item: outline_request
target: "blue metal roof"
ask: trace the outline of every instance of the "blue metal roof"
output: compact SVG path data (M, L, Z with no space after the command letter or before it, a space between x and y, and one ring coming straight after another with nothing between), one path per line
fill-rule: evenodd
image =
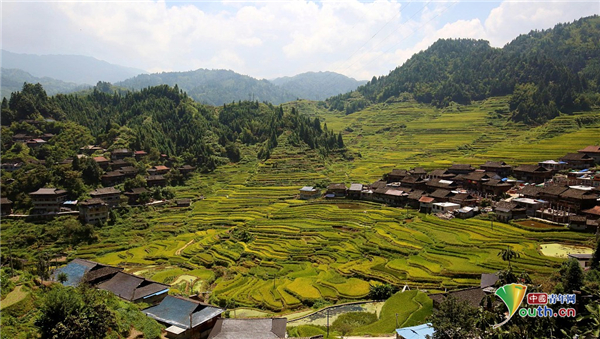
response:
M143 310L145 314L161 322L176 326L181 328L190 329L190 314L192 317L192 325L195 327L215 317L224 312L223 309L211 306L201 304L192 300L179 298L173 296L167 295L160 304Z
M67 281L64 282L63 285L68 286L76 286L80 283L84 276L91 268L88 266L76 261L72 261L67 265L56 270L53 276L56 281L58 277L58 274L63 273L67 274Z
M396 332L398 335L406 339L425 339L427 335L432 337L435 331L430 322L422 325L397 329Z

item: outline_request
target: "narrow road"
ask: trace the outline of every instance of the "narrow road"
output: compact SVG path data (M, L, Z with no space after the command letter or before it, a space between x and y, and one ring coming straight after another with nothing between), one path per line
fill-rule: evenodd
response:
M181 248L176 251L175 254L175 255L180 256L182 251L187 247L193 243L194 241L193 239L191 240Z

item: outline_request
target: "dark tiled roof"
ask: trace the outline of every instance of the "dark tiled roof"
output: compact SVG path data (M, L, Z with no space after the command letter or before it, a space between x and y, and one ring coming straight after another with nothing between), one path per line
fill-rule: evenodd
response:
M485 273L481 275L481 280L480 287L483 288L484 288L496 285L495 284L498 280L498 275L494 273L490 274Z
M103 175L100 177L120 177L124 176L124 173L122 171L116 170L118 171L113 171L107 172Z
M393 169L389 174L389 175L400 176L404 176L408 175L408 171L404 169Z
M445 198L453 194L452 193L452 192L448 190L440 189L438 189L429 195L434 198Z
M499 168L510 168L511 166L507 164L503 161L488 161L484 164L480 166L482 167Z
M498 211L505 212L509 212L517 208L517 204L512 202L501 201L496 204L496 208L494 208Z
M423 175L427 174L427 173L424 168L420 167L416 167L408 172L412 173L410 174L419 175Z
M379 180L370 185L371 188L374 189L380 188L382 187L386 187L387 185L387 183L385 181Z
M329 185L328 185L327 189L330 190L346 190L346 185L343 183L333 183Z
M568 198L586 200L595 200L599 197L594 193L590 191L586 191L582 190L569 188L562 193L560 195L561 198Z
M104 201L102 199L98 198L94 198L90 199L87 199L79 203L79 204L83 206L98 205L106 205Z
M541 187L533 186L524 186L519 193L525 196L531 197L533 198L538 197L542 189Z
M453 164L450 168L450 169L463 170L473 170L474 168L469 164Z
M454 174L448 172L447 169L437 169L432 171L428 174L431 176L437 177L444 176L454 176Z
M577 161L588 160L592 160L594 159L584 153L569 153L564 156L565 157L560 158L560 160L565 161Z
M169 288L169 285L162 284L147 280L140 277L122 272L119 272L110 279L98 285L97 288L109 291L126 300L132 301L140 299L144 297Z
M551 170L538 165L521 165L515 168L514 167L514 171L521 172L525 172L529 173L540 172L540 173L551 172Z
M224 312L223 309L204 304L190 299L167 295L160 304L146 309L143 312L150 317L155 319L158 321L182 328L189 329L190 327L190 314L191 316L192 327L195 327L215 317Z
M113 275L123 270L123 268L107 266L104 266L99 268L88 271L83 277L86 282L92 283L109 278Z
M268 339L272 338L274 339L285 338L287 319L283 318L255 319L227 319L219 318L216 323L208 338L213 339Z
M480 305L481 301L485 295L485 292L479 287L475 287L466 289L448 292L447 293L433 294L429 295L430 298L439 303L443 302L444 299L450 296L452 296L462 301L466 301L473 307L477 307Z
M37 191L29 193L31 195L60 195L68 193L64 190L59 189L55 188L41 188Z
M95 190L91 192L90 193L91 196L97 195L114 194L120 194L121 192L121 191L113 187L108 187L104 188L100 188Z
M558 196L564 192L568 190L568 188L564 186L552 186L554 185L550 186L543 187L541 191L540 190L540 195Z
M495 179L491 179L487 182L483 183L484 186L499 187L503 186L507 187L513 186L511 183L505 182L501 180Z
M164 176L162 175L150 175L146 177L146 180L149 181L161 180L165 180Z
M146 188L140 187L136 188L134 188L129 191L125 192L125 195L140 194L149 192Z
M1 197L0 200L0 204L5 205L12 204L12 201L5 197Z
M425 192L421 190L414 190L412 191L411 191L407 198L413 200L419 200Z

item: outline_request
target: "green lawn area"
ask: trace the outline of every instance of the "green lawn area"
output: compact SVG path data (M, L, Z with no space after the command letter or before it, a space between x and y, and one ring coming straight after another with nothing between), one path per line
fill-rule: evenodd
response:
M30 292L26 291L23 285L17 285L14 290L9 293L4 299L0 301L0 310L11 306L26 298L29 293Z

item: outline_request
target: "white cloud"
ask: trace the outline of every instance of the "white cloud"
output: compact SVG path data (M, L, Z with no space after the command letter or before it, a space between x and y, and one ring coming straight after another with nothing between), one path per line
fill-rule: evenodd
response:
M136 2L102 2L96 1L74 2L3 3L2 40L3 48L14 52L44 54L77 54L88 55L114 63L154 71L183 71L200 68L225 68L260 78L269 78L309 71L337 71L359 79L369 79L374 75L386 74L418 51L425 49L439 38L473 38L490 40L493 46L501 46L517 36L533 29L551 28L555 24L600 12L597 3L547 2L502 2L488 14L467 17L469 9L468 3L414 1L410 3L393 0L378 0L367 2L356 0L320 2L301 1L204 3L200 2L166 3L162 1ZM458 19L447 20L449 14Z

